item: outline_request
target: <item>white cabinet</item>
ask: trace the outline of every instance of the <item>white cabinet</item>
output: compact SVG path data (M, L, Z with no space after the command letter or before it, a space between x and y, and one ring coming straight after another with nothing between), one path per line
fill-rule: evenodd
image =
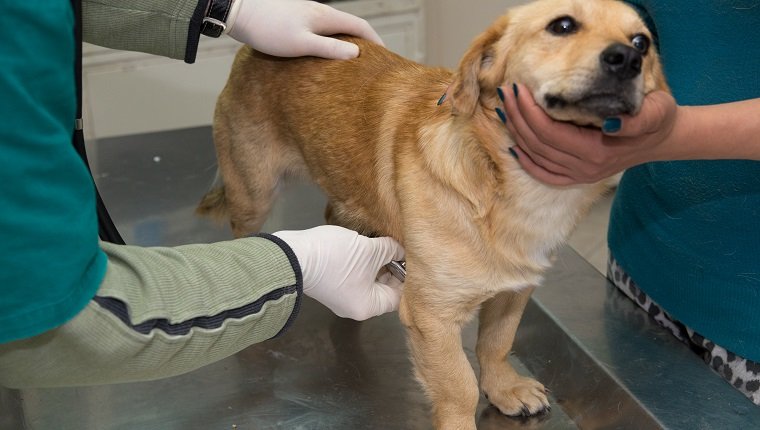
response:
M85 134L89 139L206 125L210 125L216 98L226 81L234 55L240 44L228 37L216 39L201 37L195 64L188 65L181 61L147 54L114 50L86 44L83 53L84 107ZM408 58L421 62L425 60L424 0L349 0L330 2L331 6L367 19L380 35L388 48Z

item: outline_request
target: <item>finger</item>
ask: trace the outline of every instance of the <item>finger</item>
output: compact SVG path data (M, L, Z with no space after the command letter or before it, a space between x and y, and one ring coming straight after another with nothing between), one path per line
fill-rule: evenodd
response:
M577 184L579 182L570 177L552 172L535 163L520 147L515 147L514 149L517 154L518 159L523 169L530 175L539 181L549 185L562 186Z
M572 123L558 121L550 117L535 100L529 90L521 84L516 84L518 91L518 95L514 96L516 107L527 126L531 128L538 141L544 143L544 147L539 148L544 156L565 165L579 159L583 158L582 154L588 150L589 142L601 139L601 134L589 128L580 127Z
M538 139L532 127L527 124L523 115L518 107L516 98L512 93L511 89L508 89L503 92L504 96L504 104L506 116L506 121L505 123L512 136L516 138L518 137L522 139L526 142L536 142Z
M313 34L309 34L306 38L304 45L304 51L311 55L329 59L334 59L345 60L355 58L359 55L359 47L355 44L337 39Z
M512 134L514 143L517 148L521 149L524 154L525 152L532 162L547 171L556 174L567 173L568 169L544 156L538 151L534 150L534 147L539 147L544 146L540 142L530 145L518 134L514 131L514 128L509 121L507 127ZM521 165L523 164L520 158L517 158ZM550 148L544 151L552 151ZM557 154L561 157L563 155ZM514 151L515 147L512 148Z
M374 284L373 304L372 309L376 311L373 316L381 315L381 314L397 310L398 309L402 293L401 288L394 288L388 285L378 282Z
M508 111L506 125L514 140L524 152L527 152L534 163L539 165L546 170L556 174L561 174L565 173L569 170L566 166L578 163L578 158L556 149L542 141L535 131L537 126L529 125L523 115L522 110L518 105L518 98L511 91L505 98L505 109ZM532 100L532 96L524 88L523 92L528 93L527 97ZM549 118L551 123L555 122ZM541 110L543 116L545 116Z
M605 132L605 134L621 137L635 137L656 132L660 129L662 121L668 117L670 113L674 111L676 104L674 98L668 93L664 91L654 91L645 97L641 110L634 116L626 115L618 118L621 122L620 128L614 132Z
M389 237L381 237L377 238L371 238L371 240L376 249L375 257L373 262L379 267L385 266L387 264L392 261L399 261L404 259L405 253L404 248L395 240Z
M527 161L534 166L529 166L525 163L521 161L521 166L530 174L541 181L550 185L558 185L562 186L580 184L593 183L607 176L605 173L595 176L588 176L582 166L571 168L559 165L548 159L543 158L540 154L535 154L527 153ZM519 154L528 152L518 146L514 150Z
M403 282L397 278L389 271L385 270L380 272L382 273L377 277L377 282L388 286L396 290L400 291L403 286Z
M526 152L531 156L532 160L548 170L553 170L556 174L557 163L545 164L540 161L550 159L560 159L568 157L544 142L537 132L541 125L537 126L529 123L526 118L520 105L520 97L516 96L511 91L505 98L505 107L507 110L507 126L511 133L516 143ZM528 94L522 98L529 97L532 101L532 96ZM523 94L528 92L523 89ZM541 157L537 157L540 153Z
M524 147L518 144L513 148L518 155L525 154L526 157L518 158L523 168L527 167L523 161L529 161L539 168L553 175L569 176L572 172L567 168L556 163L538 153L531 152L529 148Z
M382 39L366 20L345 12L323 5L330 9L313 24L313 29L315 33L326 35L346 34L356 36L384 46Z

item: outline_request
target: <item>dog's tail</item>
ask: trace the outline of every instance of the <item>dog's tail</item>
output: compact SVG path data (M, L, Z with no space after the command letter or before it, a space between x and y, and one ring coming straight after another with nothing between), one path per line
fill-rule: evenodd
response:
M200 216L208 217L220 221L227 217L227 207L224 186L221 176L217 170L214 180L210 189L202 198L195 210L195 213Z

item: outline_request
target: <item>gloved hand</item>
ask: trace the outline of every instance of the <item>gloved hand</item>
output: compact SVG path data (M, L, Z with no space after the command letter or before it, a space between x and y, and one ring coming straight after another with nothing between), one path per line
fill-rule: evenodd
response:
M294 252L301 266L303 277L303 292L326 306L338 316L361 321L388 312L397 310L401 295L401 282L384 269L385 265L393 260L401 260L404 256L404 250L396 241L388 237L370 238L341 227L325 225L302 231L281 231L273 234L288 244Z
M348 59L357 57L360 49L354 44L325 36L340 34L349 34L373 41L382 45L382 41L366 20L338 10L324 4L313 1L295 0L235 0L227 22L227 32L232 38L249 45L257 50L271 55L283 57L294 57L310 55L334 59Z

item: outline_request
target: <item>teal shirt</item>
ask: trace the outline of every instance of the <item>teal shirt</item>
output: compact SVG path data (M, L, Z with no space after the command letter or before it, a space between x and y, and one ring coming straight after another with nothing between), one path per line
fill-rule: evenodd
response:
M741 160L718 161L661 162L645 164L628 170L623 176L613 204L608 239L612 254L641 289L675 318L707 338L739 355L760 362L760 211L760 162ZM648 15L649 22L654 28L665 71L677 102L682 105L707 105L760 97L760 0L695 0L649 1L631 1Z
M0 17L0 114L3 123L0 129L0 260L0 343L37 334L62 324L79 312L94 295L105 272L106 258L98 245L94 190L88 171L71 144L76 105L74 73L75 45L73 30L73 12L69 0L58 0L40 5L36 2L7 2Z

